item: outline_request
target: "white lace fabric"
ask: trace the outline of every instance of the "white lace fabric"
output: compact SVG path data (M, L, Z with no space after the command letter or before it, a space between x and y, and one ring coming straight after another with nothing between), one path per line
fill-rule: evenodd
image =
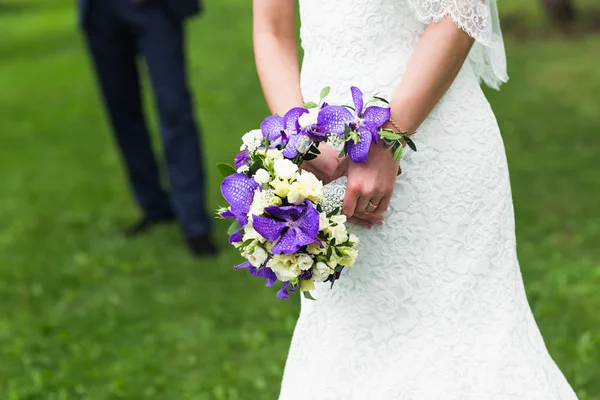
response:
M548 353L527 302L516 253L514 217L507 162L498 124L479 84L480 70L466 62L452 85L413 138L419 151L405 151L401 162L403 174L398 178L384 224L371 230L351 227L361 240L358 264L346 269L331 291L328 284L318 284L313 294L317 301L302 300L301 312L292 339L279 400L576 400L575 394ZM376 93L388 99L396 92L412 54L426 28L424 22L459 12L444 1L425 1L416 9L413 0L300 0L302 46L304 50L301 84L305 101L317 101L322 87L331 86L330 103L351 104L350 85L358 86L368 98ZM477 15L462 25L488 45L493 38L482 18L489 18L480 7L461 9L461 15Z
M447 18L452 21L476 40L468 59L478 79L494 89L499 89L500 85L508 81L506 57L499 19L498 10L496 0L408 0L409 5L421 23L427 24Z

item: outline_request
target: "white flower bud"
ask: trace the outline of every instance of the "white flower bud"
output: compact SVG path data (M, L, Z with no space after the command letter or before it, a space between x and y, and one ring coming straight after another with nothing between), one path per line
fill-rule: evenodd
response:
M311 268L313 264L313 259L310 255L301 253L297 255L299 256L297 261L299 266L301 270L307 270Z
M267 252L261 247L260 246L256 246L251 254L248 255L248 260L254 267L258 267L262 266L265 262L267 260L268 256Z
M269 172L262 168L257 170L254 176L254 180L261 185L263 185L269 182L271 178Z
M295 176L295 175L298 170L298 166L291 161L287 159L279 159L274 161L274 168L275 176L280 178L289 179Z
M312 269L312 275L313 277L316 282L324 282L334 271L333 269L328 266L325 262L317 262L313 268Z

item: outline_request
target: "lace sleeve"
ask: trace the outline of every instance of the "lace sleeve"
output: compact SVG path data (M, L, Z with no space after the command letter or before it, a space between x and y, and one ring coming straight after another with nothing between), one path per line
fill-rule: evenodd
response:
M480 81L495 89L499 89L500 85L508 80L506 62L506 57L499 19L496 0L408 0L408 4L421 22L427 24L447 17L476 40L468 59L475 73Z

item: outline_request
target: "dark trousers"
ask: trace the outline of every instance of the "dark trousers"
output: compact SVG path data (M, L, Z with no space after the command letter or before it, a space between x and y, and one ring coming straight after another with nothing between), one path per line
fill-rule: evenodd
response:
M153 0L136 3L129 0L96 0L91 3L85 30L88 43L117 142L123 157L136 200L147 217L157 219L176 214L186 235L196 235L208 233L210 226L210 219L206 210L205 195L205 180L197 126L194 118L192 101L186 78L184 39L182 22L171 17ZM142 56L147 65L157 104L170 186L170 199L161 185L158 165L152 150L149 134L143 112L141 91L137 60L138 54Z

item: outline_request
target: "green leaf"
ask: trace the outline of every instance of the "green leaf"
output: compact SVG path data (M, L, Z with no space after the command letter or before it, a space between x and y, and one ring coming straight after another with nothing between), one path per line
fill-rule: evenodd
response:
M379 133L380 137L391 140L399 140L401 137L402 136L396 133L385 130L380 130Z
M360 134L360 133L356 131L351 131L347 136L349 137L345 140L347 141L352 140L354 143L355 144L359 143L361 141Z
M316 156L318 155L314 154L308 153L310 154L306 154L303 158L303 161L309 161L314 159L318 157Z
M332 251L332 247L329 247L327 251L327 258L330 259L331 259L332 255L333 255Z
M416 145L414 143L410 137L406 136L404 138L407 144L413 151L417 151Z
M346 156L346 152L345 145L340 152L338 156L338 158L344 158Z
M351 132L351 130L348 124L344 124L344 135L348 136L347 135Z
M316 299L313 297L312 296L309 291L304 291L306 292L302 292L304 296L306 299L315 301Z
M313 102L308 102L304 103L304 108L310 109L318 107L318 104L317 104Z
M330 242L330 246L335 246L336 242L335 238L332 238ZM333 225L331 226L335 226L337 225Z
M330 92L330 88L331 87L327 86L323 88L320 94L320 103Z
M384 104L389 104L389 102L385 99L381 97L377 96L374 96L373 98L380 101L386 103Z
M340 211L340 207L337 207L328 214L328 217L336 215L338 215Z
M238 221L233 221L231 225L229 227L226 234L231 235L241 228L241 226Z
M232 165L225 163L221 163L217 165L218 169L223 177L224 178L230 175L238 173L237 172L237 171Z
M347 108L353 111L355 111L355 108L351 106L347 105L342 106L346 108Z
M344 266L338 265L335 269L334 268L335 272L341 272L344 268Z
M396 161L400 160L401 156L402 156L403 148L402 146L398 146L394 154L394 160Z
M258 159L250 166L249 170L249 174L252 175L254 175L258 169L262 168L263 166L263 159Z
M338 248L335 248L336 255L339 257L342 257L343 256L339 250Z
M310 152L314 153L315 154L321 154L320 150L317 148L319 147L313 144L310 148L309 151Z
M331 282L331 284L330 288L333 288L333 286L335 282L337 279L335 274L333 274Z

